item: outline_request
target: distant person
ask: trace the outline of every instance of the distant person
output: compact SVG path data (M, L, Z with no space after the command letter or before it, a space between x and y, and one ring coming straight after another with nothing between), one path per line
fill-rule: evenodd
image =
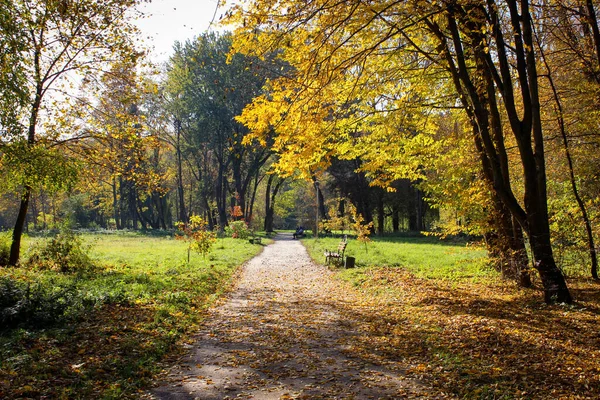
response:
M296 238L300 237L304 236L304 228L302 226L298 226L300 227L297 227L295 233L293 235L294 239L298 239Z

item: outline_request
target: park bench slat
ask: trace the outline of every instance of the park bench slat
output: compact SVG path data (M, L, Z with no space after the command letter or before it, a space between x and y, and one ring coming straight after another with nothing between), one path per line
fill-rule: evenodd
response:
M324 254L326 258L326 263L329 264L334 260L337 262L341 263L343 260L344 255L347 244L347 240L342 240L339 244L337 250L335 251L330 251L326 250Z

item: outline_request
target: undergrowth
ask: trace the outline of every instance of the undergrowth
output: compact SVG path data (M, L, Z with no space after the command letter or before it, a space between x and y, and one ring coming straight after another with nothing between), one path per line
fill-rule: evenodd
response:
M186 245L170 237L132 233L86 234L79 236L60 235L47 240L26 238L25 245L31 245L22 268L0 268L0 398L137 398L140 391L161 368L160 360L179 351L177 344L186 341L197 327L205 310L226 288L237 267L260 251L262 247L231 239L221 239L206 259L194 253L188 265Z

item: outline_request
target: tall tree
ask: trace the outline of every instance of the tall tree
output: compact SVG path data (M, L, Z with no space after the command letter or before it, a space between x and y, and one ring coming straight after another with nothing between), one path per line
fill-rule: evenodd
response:
M24 90L27 94L25 103L20 111L23 118L23 137L26 151L40 146L43 138L38 131L46 105L46 101L53 91L60 93L67 83L70 75L77 73L92 73L106 62L117 57L129 57L136 52L132 49L131 36L134 29L128 22L128 13L138 0L86 0L74 2L61 0L42 1L16 0L7 3L2 13L10 23L3 23L0 36L9 36L18 35L24 42L15 60L27 83ZM33 189L31 185L24 183L19 211L13 233L13 239L9 263L15 265L19 259L21 238L31 195Z
M237 31L235 49L258 55L280 49L280 57L294 67L295 74L270 83L268 96L258 97L240 118L259 134L268 127L276 127L279 138L280 163L296 167L298 155L313 152L301 162L316 164L329 161L333 155L345 158L360 156L366 166L382 158L398 179L424 176L428 156L435 156L426 148L435 137L435 130L428 122L428 116L439 107L454 107L458 99L472 124L474 146L479 155L483 174L488 181L495 207L496 233L509 240L506 251L515 248L524 255L521 230L527 234L537 270L544 286L546 302L572 302L563 276L555 262L551 246L547 200L544 140L540 107L537 61L533 32L532 5L526 0L486 1L458 0L436 1L353 1L332 3L326 0L309 2L264 0L244 3L233 10L233 20L244 23ZM508 151L513 145L521 168L512 168ZM513 187L514 182L522 182L522 200L518 200Z
M285 178L278 178L275 174L270 174L266 185L265 198L265 211L264 228L265 232L273 232L274 225L273 227L275 212L275 202L278 193L281 187L287 179Z
M226 34L207 33L190 42L175 47L175 53L170 62L167 87L169 99L173 99L174 113L178 115L177 122L180 134L186 137L186 152L194 161L196 168L194 174L202 183L203 187L212 189L212 197L216 205L220 227L228 223L228 213L232 199L247 219L252 212L246 208L251 203L248 198L256 174L267 161L271 154L270 150L252 143L243 143L248 130L234 119L261 89L265 81L268 71L265 66L253 59L240 55L227 56L231 46L231 36ZM214 172L204 169L207 165L213 166Z
M129 227L136 229L139 222L143 228L166 229L166 210L164 196L167 190L163 182L164 170L161 157L161 142L157 140L154 95L156 87L153 83L140 79L136 71L136 60L116 63L96 81L85 83L84 89L88 92L98 96L80 104L78 109L87 137L81 142L89 172L85 178L92 185L100 185L111 190L100 190L99 197L112 197L113 216L117 229ZM148 129L151 123L154 129Z

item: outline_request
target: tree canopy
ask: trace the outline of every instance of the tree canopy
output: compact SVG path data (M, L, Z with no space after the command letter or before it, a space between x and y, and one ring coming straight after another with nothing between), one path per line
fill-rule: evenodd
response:
M260 57L276 52L279 58L291 66L290 73L268 82L268 93L256 99L240 118L258 138L275 128L276 135L274 148L282 155L278 166L286 172L305 167L323 168L335 157L362 160L361 169L375 176L374 183L388 187L389 178L424 179L439 161L433 162L442 148L462 143L478 155L480 176L489 192L488 208L492 217L487 223L497 240L488 242L509 262L526 284L527 262L521 230L525 233L531 247L534 263L544 282L547 300L572 301L552 253L548 206L545 144L553 127L547 123L542 106L547 100L539 70L545 53L553 53L559 43L545 31L551 26L555 35L564 28L562 36L575 36L584 71L579 72L593 77L595 68L597 20L593 3L548 2L533 4L528 1L364 1L333 2L326 0L309 2L267 1L244 2L233 8L228 17L237 27L233 49ZM439 121L443 112L455 115L457 106L462 111L454 118L461 126L453 131L441 132ZM471 143L457 141L457 136L471 136ZM578 23L559 25L567 17Z
M184 43L177 43L162 75L142 72L143 55L136 47L132 17L136 0L107 2L88 0L76 4L68 1L6 3L0 12L2 73L0 106L2 110L1 174L10 178L5 202L18 200L18 210L0 221L14 221L12 263L18 259L20 236L29 221L46 227L50 200L59 190L70 192L60 208L78 213L81 224L124 229L169 229L197 214L213 229L223 229L232 221L241 220L255 228L302 225L323 229L344 220L351 208L378 234L408 230L482 237L494 268L526 288L539 273L548 303L572 301L564 277L564 265L581 256L593 278L598 278L595 240L600 212L598 194L598 106L600 38L596 5L589 0L491 0L329 1L265 0L236 2L226 13L225 22L234 25L234 33L206 33ZM52 220L62 218L52 205Z
M75 76L93 76L109 62L117 57L125 58L138 56L129 35L135 30L129 21L129 13L138 0L113 0L107 1L87 0L75 2L61 0L53 1L37 1L19 0L4 3L0 15L2 40L7 44L7 51L2 53L2 76L0 80L4 99L10 100L3 108L11 111L4 113L1 122L4 128L2 138L4 156L15 152L12 147L17 147L18 154L11 158L23 164L20 184L22 188L20 208L13 233L10 263L15 265L19 260L20 243L34 181L59 183L68 182L62 168L48 168L49 165L58 167L67 163L43 162L57 152L50 151L51 147L65 139L60 130L55 129L61 117L59 98L66 96ZM40 126L45 122L53 122L45 127Z

